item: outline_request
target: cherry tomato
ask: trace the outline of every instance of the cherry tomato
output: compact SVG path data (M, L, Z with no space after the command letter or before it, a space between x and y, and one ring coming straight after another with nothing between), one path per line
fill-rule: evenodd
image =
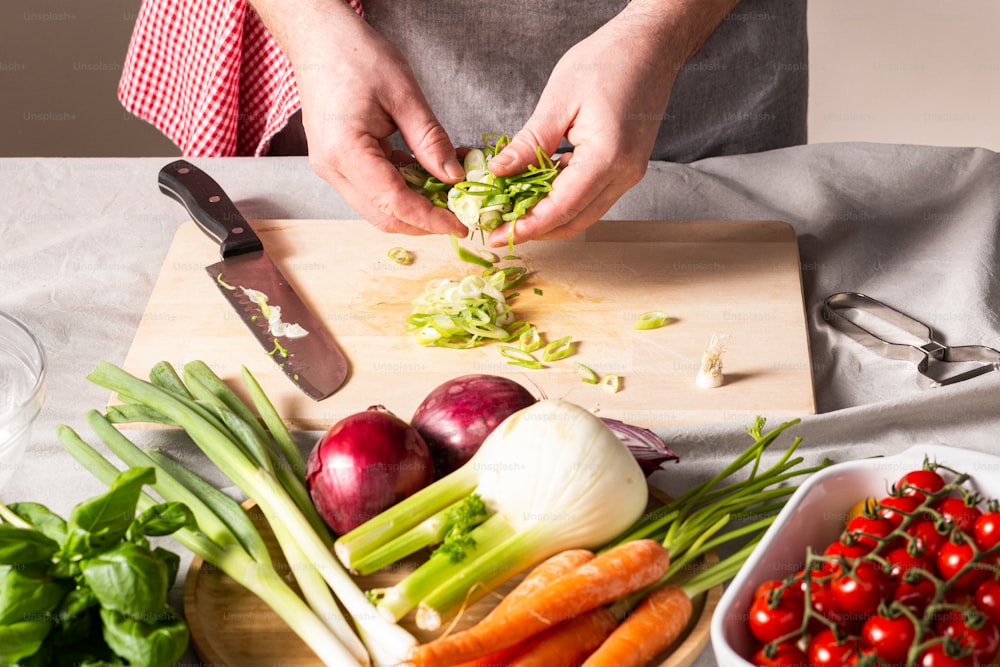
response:
M922 504L921 500L914 496L888 496L879 500L877 512L879 516L887 519L897 527L901 524L906 516L915 514L920 508Z
M891 580L895 582L901 582L905 573L916 568L927 570L929 568L933 568L934 562L931 557L917 556L913 555L907 547L900 546L890 550L883 554L883 558L887 561L888 567L887 571Z
M829 582L822 582L814 580L811 583L810 599L811 609L815 614L807 629L811 632L817 632L829 626L818 617L824 618L838 625L847 625L847 618L836 608L833 592Z
M964 498L950 497L938 500L932 507L941 514L944 519L968 535L973 535L976 521L983 512L976 507L969 504Z
M904 615L893 618L878 614L868 619L864 624L861 631L862 645L871 649L882 660L890 664L902 664L906 662L907 655L915 637L915 628L912 621Z
M847 544L842 540L838 539L837 541L831 543L824 551L823 555L829 557L843 557L849 559L855 559L860 558L870 553L871 547L858 543Z
M886 518L878 517L871 517L862 515L849 520L845 530L845 534L840 540L846 544L867 547L869 551L873 550L883 539L888 537L895 528L894 524Z
M835 578L831 583L836 608L842 613L859 620L873 614L880 601L892 591L888 576L878 565L871 561L861 561L856 563L852 571L846 572Z
M939 550L936 557L937 568L942 578L949 582L951 587L960 591L971 591L990 576L990 570L974 566L962 575L958 576L962 569L971 562L974 556L974 547L966 541L959 543L949 539Z
M908 495L916 497L922 501L926 499L926 494L932 494L941 490L945 485L945 481L942 476L935 471L924 469L920 469L911 471L902 476L897 484L897 489L904 495Z
M919 616L922 616L928 605L934 598L936 591L936 587L933 581L925 577L919 577L912 581L906 576L898 585L892 598L910 609Z
M1000 512L993 511L981 514L974 523L973 534L976 543L980 550L985 550L990 549L1000 543Z
M848 512L846 519L848 521L857 516L865 514L870 515L875 515L877 502L875 498L870 497L855 504Z
M974 602L977 609L996 625L1000 626L1000 582L994 579L990 578L980 584L975 591Z
M931 646L921 652L916 664L920 667L975 667L974 659L971 654L958 657L949 654L949 650L944 643L939 643Z
M784 585L784 581L773 579L771 580L767 580L758 585L754 592L753 597L754 600L761 597L768 597L772 591L777 589ZM795 587L790 587L785 590L795 590Z
M1000 631L994 623L983 616L973 615L970 619L964 615L950 615L937 625L938 632L943 636L955 639L959 646L971 650L974 659L980 662L987 662L996 655L1000 647Z
M911 523L906 529L906 533L915 538L915 543L914 548L923 553L934 555L947 540L947 534L939 532L935 521L928 519L923 519Z
M772 604L768 599L769 596L758 597L752 602L749 613L749 626L752 633L759 641L766 644L793 632L801 627L804 616L804 610L800 599L795 599L795 596L782 596Z
M772 654L768 656L765 647L760 648L751 658L751 663L758 667L808 667L809 663L808 659L805 653L793 644L782 642L775 647Z
M810 664L815 667L842 667L855 659L859 650L859 641L855 638L849 638L839 641L831 629L827 628L815 634L810 641L808 647L808 656Z

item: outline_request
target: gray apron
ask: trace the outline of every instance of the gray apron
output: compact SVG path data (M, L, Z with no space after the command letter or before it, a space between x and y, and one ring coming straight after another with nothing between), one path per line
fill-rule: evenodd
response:
M533 109L552 69L563 53L618 13L626 3L619 0L509 0L485 2L470 0L363 0L369 24L399 47L410 63L429 103L456 146L478 146L485 131L512 134L521 128ZM679 73L651 159L684 162L716 155L748 153L805 143L808 82L805 0L745 0L730 13L707 42Z

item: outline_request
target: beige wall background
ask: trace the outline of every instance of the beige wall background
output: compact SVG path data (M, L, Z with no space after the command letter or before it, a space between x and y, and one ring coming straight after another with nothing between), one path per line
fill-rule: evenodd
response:
M810 58L810 142L867 141L940 145L982 146L1000 151L1000 53L1000 3L995 0L811 0L809 8ZM135 0L1 0L0 5L0 156L175 156L178 150L154 129L122 110L114 94L139 2Z

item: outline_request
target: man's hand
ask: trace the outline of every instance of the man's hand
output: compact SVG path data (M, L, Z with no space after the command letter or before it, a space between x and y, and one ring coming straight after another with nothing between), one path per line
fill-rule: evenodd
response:
M633 1L617 16L567 52L556 65L531 117L501 153L489 163L492 173L503 176L519 173L534 161L536 145L553 155L564 136L574 149L560 157L561 172L554 182L552 191L514 225L514 240L569 238L599 220L620 197L643 178L679 69L735 4L734 0L654 2ZM509 241L510 225L503 225L490 234L490 245L501 246Z
M397 48L375 32L341 0L330 0L312 5L259 0L253 4L293 64L301 102L303 125L308 142L310 166L319 176L330 183L357 212L382 231L408 234L467 233L466 228L449 212L430 204L424 197L408 188L397 169L397 164L415 159L437 178L453 184L465 176L450 140L428 105L406 61ZM398 129L415 156L393 153L388 138Z

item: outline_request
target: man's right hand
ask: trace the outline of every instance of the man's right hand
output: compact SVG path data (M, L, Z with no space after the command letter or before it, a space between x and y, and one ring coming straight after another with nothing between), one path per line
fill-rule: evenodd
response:
M258 0L253 4L293 65L301 103L303 125L308 143L310 164L315 173L335 187L351 207L373 225L386 232L412 234L452 233L464 236L468 231L451 212L431 204L426 198L410 189L399 173L396 165L415 160L441 181L456 183L465 176L449 137L432 112L403 54L354 13L343 0L328 0L315 7L279 0ZM388 138L398 129L413 156L393 151Z

